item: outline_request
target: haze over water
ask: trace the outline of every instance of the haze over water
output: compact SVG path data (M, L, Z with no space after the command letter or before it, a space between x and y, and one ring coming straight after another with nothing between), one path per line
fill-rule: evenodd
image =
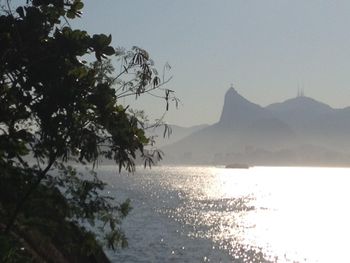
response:
M110 187L110 194L119 198L131 198L134 209L124 223L124 228L130 242L130 247L116 255L111 255L112 259L124 262L334 262L348 262L348 247L350 235L350 209L348 203L350 196L348 189L350 168L254 167L246 170L211 167L155 167L151 170L139 169L135 175L116 175L114 168L106 166L100 168Z

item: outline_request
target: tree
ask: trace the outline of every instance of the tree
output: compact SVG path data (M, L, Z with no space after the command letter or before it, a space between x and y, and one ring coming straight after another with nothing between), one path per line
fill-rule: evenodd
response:
M83 3L79 0L29 0L25 4L14 9L8 0L1 5L0 22L0 232L0 246L7 251L0 251L5 260L21 252L8 248L15 244L26 247L30 258L35 254L45 259L45 249L57 254L56 259L90 256L98 253L100 247L97 240L103 240L111 248L126 245L126 240L120 228L121 219L126 216L130 208L128 200L115 206L110 203L110 197L103 194L104 184L93 170L101 159L113 159L120 169L134 170L136 156L141 155L148 164L152 164L153 158L161 158L161 153L152 147L152 139L145 134L146 124L138 113L134 113L120 104L120 99L127 96L139 96L147 94L164 98L167 110L170 101L176 101L172 91L161 87L170 79L160 78L147 52L135 46L131 51L116 49L111 46L112 37L102 34L90 35L85 31L69 27L69 20L80 16ZM77 171L70 163L84 165L93 164L89 175ZM80 223L87 222L93 225L96 221L100 222L101 235L86 228ZM110 58L119 60L121 71L115 74ZM44 247L40 249L38 242L44 239L48 241ZM78 244L79 252L69 252Z

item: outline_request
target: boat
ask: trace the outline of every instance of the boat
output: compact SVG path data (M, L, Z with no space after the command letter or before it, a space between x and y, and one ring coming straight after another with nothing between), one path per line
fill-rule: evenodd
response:
M249 169L250 166L247 164L233 163L234 164L229 164L225 166L225 168L234 169Z

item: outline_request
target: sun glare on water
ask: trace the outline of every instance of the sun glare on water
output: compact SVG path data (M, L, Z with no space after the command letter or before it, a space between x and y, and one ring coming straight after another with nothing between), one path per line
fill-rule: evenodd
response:
M227 262L231 262L237 257L237 262L294 263L309 262L336 263L349 262L350 226L350 190L350 168L280 167L253 167L249 169L228 169L208 166L186 167L158 166L147 172L143 171L135 176L111 176L110 180L118 188L115 193L128 189L123 197L134 197L133 204L138 205L135 209L134 220L131 215L127 234L137 246L134 251L140 251L136 258L142 259L145 252L163 259L157 262L169 262L169 257L176 262ZM143 242L137 242L140 238L140 229L146 233ZM161 236L157 247L157 235ZM125 252L124 257L128 258L129 254ZM152 226L148 232L147 228L148 225Z
M212 170L215 174L212 182L208 184L207 195L222 199L243 200L245 209L237 210L230 220L235 222L231 224L231 231L239 233L240 242L250 247L260 248L266 256L270 256L270 260L280 262L349 262L348 254L350 237L349 190L350 180L349 169L335 168L274 167L256 167L245 170L235 169L220 169ZM227 236L228 228L222 228L223 232L217 235Z

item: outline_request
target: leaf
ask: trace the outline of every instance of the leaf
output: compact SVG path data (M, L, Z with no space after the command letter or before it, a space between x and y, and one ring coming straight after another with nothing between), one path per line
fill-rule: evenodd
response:
M74 6L76 10L81 10L84 6L84 4L83 3L79 1L80 2L75 3Z
M160 84L160 80L159 77L155 77L153 80L153 86L154 88L158 86Z
M66 14L67 17L71 19L74 19L75 18L75 14L72 10L68 10Z
M107 39L108 42L105 44L108 45L111 43L112 39L112 35L110 34Z
M16 11L22 19L24 16L24 11L23 6L22 8L21 6L17 8Z
M104 47L103 53L109 56L113 55L114 53L115 55L115 51L113 47L109 46L105 48Z

